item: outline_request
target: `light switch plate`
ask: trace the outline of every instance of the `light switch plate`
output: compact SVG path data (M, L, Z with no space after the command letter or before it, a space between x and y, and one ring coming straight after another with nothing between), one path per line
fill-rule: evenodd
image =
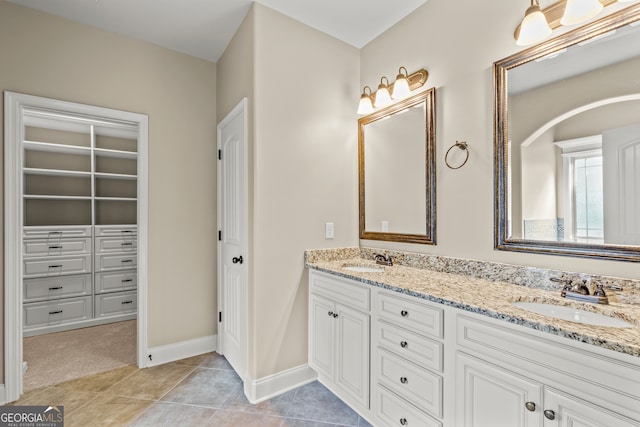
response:
M384 232L388 232L389 230L389 221L381 221L381 231Z
M329 222L325 223L325 238L328 239L333 239L334 237L334 223L332 222Z

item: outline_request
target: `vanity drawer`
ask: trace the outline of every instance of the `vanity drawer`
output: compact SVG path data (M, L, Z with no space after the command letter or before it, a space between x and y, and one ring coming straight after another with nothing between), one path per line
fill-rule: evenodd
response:
M443 310L432 307L422 302L417 298L404 296L397 293L379 291L377 297L377 303L379 316L397 325L419 334L441 338L443 337Z
M95 267L96 271L124 270L137 268L137 253L129 253L127 254L99 254L95 255Z
M352 307L365 311L370 311L370 288L347 279L336 280L321 273L311 271L310 293L318 294Z
M95 237L106 237L110 236L117 237L122 237L137 236L137 226L134 225L130 226L122 226L95 226Z
M441 417L442 413L442 378L438 375L432 373L408 362L397 356L378 347L377 354L376 375L378 382L382 384L408 401L435 416Z
M85 274L83 275L78 275L51 277L31 279L25 279L23 287L23 298L25 303L42 300L48 300L73 297L91 295L91 274Z
M23 273L25 278L34 277L89 273L91 272L91 255L83 255L83 256L55 257L24 259L24 269Z
M97 295L95 298L95 302L96 318L113 316L125 314L136 313L137 309L137 294L135 291L129 292L116 293Z
M391 324L384 321L376 321L375 332L378 345L401 356L406 359L418 365L437 372L442 372L443 368L443 344L439 342L420 336L409 331Z
M95 240L95 253L136 252L137 248L137 241L136 236L132 235L130 236L108 237L97 237Z
M379 385L376 387L375 398L376 417L383 423L380 425L390 426L431 427L442 427L442 423L419 410Z
M52 239L67 238L92 237L91 226L67 226L53 227L47 226L43 227L39 226L25 226L23 229L23 239Z
M79 254L87 254L91 253L91 238L71 238L67 239L43 239L23 240L23 251L24 257L72 255Z
M137 288L137 269L124 272L114 272L98 273L96 274L95 289L95 293L105 293L129 290Z
M23 322L25 330L43 326L57 325L90 319L92 318L92 297L88 296L84 297L65 299L53 302L52 301L33 303L28 303L23 305Z

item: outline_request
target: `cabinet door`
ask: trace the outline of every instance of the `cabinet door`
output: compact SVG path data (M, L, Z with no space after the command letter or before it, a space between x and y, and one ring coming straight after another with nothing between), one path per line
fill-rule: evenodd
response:
M355 310L338 304L336 308L337 338L336 382L364 407L369 409L369 380L370 372L369 368L370 358L369 354L370 328L370 316Z
M545 427L636 427L640 426L640 422L630 420L606 409L564 393L547 387L544 394Z
M334 307L333 303L312 293L310 296L309 353L309 364L313 369L329 378L333 378L334 368L334 353L335 343L334 324L336 323L333 317Z
M539 427L543 425L542 404L542 388L540 384L512 372L459 352L456 356L456 417L459 425L466 427Z

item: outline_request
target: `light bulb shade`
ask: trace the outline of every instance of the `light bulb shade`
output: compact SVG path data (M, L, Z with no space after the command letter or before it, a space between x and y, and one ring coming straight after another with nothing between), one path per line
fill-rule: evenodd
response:
M392 101L388 88L386 86L382 88L380 88L376 91L375 98L375 107L378 108L384 107L390 105Z
M586 21L594 17L603 10L603 6L599 0L567 0L564 13L560 21L561 25L575 25Z
M403 75L399 74L396 80L393 85L393 91L391 95L393 99L403 99L409 96L411 92L409 86L408 79Z
M526 46L540 41L549 36L553 32L548 23L545 16L536 3L528 8L519 29L516 40L516 44L520 46Z
M358 111L357 109L357 114L362 115L364 115L372 113L374 109L373 108L372 102L370 96L363 94L359 102Z

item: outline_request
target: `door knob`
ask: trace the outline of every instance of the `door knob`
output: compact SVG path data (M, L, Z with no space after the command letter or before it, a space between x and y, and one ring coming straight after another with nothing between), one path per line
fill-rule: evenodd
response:
M552 410L544 410L544 412L543 412L545 417L550 420L554 420L555 418L555 412Z
M243 262L243 257L241 256L237 257L233 257L232 259L232 262L235 264L242 264Z

